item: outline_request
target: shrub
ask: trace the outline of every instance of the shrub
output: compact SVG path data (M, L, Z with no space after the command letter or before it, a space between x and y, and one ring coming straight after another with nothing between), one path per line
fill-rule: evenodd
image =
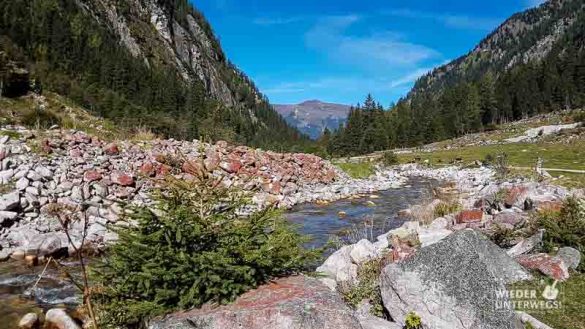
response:
M581 252L581 258L585 259L585 199L569 198L564 203L560 212L544 212L540 214L539 221L540 226L545 229L543 244L544 249L549 252L559 247L567 246L575 248ZM585 262L581 262L578 269L582 273L585 269Z
M443 217L447 215L452 214L461 210L462 208L461 204L458 202L441 202L435 207L434 212L434 216L435 218L439 217Z
M61 124L61 120L58 116L53 113L49 111L36 109L36 110L27 111L22 118L22 122L25 126L34 128L39 129L47 129L52 126Z
M406 317L405 320L405 324L404 329L422 329L422 321L420 317L414 312L409 312Z
M341 289L345 302L355 308L363 300L368 300L372 306L370 310L370 314L380 317L385 317L384 310L379 283L379 278L381 273L382 263L382 259L373 259L361 265L358 270L358 282L353 286Z
M399 160L397 156L394 152L390 151L386 151L388 152L384 152L382 159L382 163L386 166L390 166L395 165L399 163Z
M272 209L255 212L246 217L238 216L239 210L249 202L241 192L222 187L221 181L203 176L192 182L168 178L153 196L156 203L153 209L143 208L132 209L126 228L118 229L119 241L109 251L109 256L96 268L95 277L100 293L96 296L101 323L106 327L136 327L152 316L179 309L199 307L208 302L223 304L232 301L239 295L276 277L289 275L305 271L318 260L318 251L304 249L302 245L309 240L300 234L281 216Z
M585 123L585 111L578 111L572 115L572 120L577 123L578 122Z

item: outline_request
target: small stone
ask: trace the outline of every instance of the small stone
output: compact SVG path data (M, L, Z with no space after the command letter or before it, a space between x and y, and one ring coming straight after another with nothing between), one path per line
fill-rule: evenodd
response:
M100 173L96 170L88 170L84 172L83 178L85 182L91 182L100 180L102 177L101 173Z
M19 322L18 327L21 329L35 329L39 327L39 318L37 314L35 313L29 313L24 316L23 316Z
M20 191L22 191L26 189L29 185L29 181L27 178L23 177L22 177L16 182L15 187Z
M29 255L25 256L25 263L29 266L34 266L38 265L38 257L35 255Z
M114 143L109 143L111 144L106 145L104 149L104 152L105 154L110 156L117 155L120 153L118 146Z
M37 173L42 177L48 179L48 178L52 178L53 174L53 172L49 169L48 168L43 166L40 166L36 168L35 171Z
M31 186L25 188L25 193L31 194L32 195L37 196L41 193L39 193L39 189L35 187Z
M26 176L29 179L33 181L40 181L42 180L42 176L36 172L34 171L29 171Z
M340 219L342 219L346 217L347 217L347 213L344 211L339 211L338 214L337 214Z
M134 178L130 175L122 172L116 171L115 171L111 173L110 178L112 182L112 183L123 186L131 186L135 184Z
M13 178L14 174L14 170L13 169L9 169L0 172L0 183L5 184L9 182Z
M10 193L0 196L0 211L13 210L19 207L20 203L20 198L18 190Z
M483 211L479 209L474 209L476 210L464 210L457 214L456 219L457 223L459 224L466 223L481 222L483 218Z
M238 161L233 160L228 162L226 161L224 161L219 164L220 169L221 168L228 173L235 173L239 171L241 167L241 163Z

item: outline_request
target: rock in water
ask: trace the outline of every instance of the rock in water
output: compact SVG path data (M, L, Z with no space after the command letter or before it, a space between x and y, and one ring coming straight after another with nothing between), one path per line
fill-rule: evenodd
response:
M530 278L530 275L501 249L478 232L471 230L464 230L453 234L439 242L421 249L411 258L401 263L390 264L383 269L381 276L381 289L384 305L394 320L403 326L407 314L412 311L421 317L424 328L441 329L469 329L473 328L494 329L515 329L513 309L505 306L506 297L496 295L506 290L506 284Z
M161 329L165 328L184 329L198 328L203 329L303 329L361 329L360 323L338 294L334 293L316 279L303 276L296 276L276 280L244 294L231 304L218 307L207 305L202 308L184 312L173 313L161 319L155 319L149 324L148 329Z
M62 329L81 329L81 327L68 315L64 309L50 309L46 314L45 318L45 322L55 328Z
M38 328L39 324L39 319L37 314L35 313L29 313L24 316L21 319L19 323L18 328L23 329L33 329Z

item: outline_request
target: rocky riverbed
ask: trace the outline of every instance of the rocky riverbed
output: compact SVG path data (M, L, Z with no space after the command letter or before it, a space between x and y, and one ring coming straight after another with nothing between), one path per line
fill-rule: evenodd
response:
M21 259L27 256L41 257L58 252L66 252L69 244L58 219L51 215L51 207L57 204L66 206L74 211L85 209L88 216L87 243L98 249L117 238L105 228L116 223L123 211L122 204L146 205L151 202L149 192L168 174L180 179L188 179L201 172L222 178L222 184L237 186L253 194L253 209L273 205L287 209L298 203L342 199L352 195L372 192L400 186L406 179L395 171L379 172L371 179L353 180L329 162L310 154L277 153L219 142L213 145L196 141L156 140L107 142L79 131L63 130L34 131L19 127L5 127L0 130L0 261L11 257ZM74 226L71 230L73 242L77 244L81 242L82 226Z

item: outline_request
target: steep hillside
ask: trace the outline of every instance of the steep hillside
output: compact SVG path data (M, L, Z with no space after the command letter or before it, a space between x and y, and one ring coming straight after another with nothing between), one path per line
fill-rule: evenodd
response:
M185 0L1 0L0 8L0 57L19 63L31 72L31 76L42 83L43 88L51 90L67 97L98 114L129 127L145 126L168 136L188 139L202 137L215 140L223 139L267 147L279 147L303 137L274 111L266 99L256 88L251 80L228 60L210 26L203 16Z
M436 92L446 87L462 82L470 82L478 79L488 72L492 72L497 75L520 64L526 64L545 59L555 45L575 26L579 16L583 14L585 3L581 0L549 0L538 7L513 15L486 37L469 53L445 65L439 67L417 81L410 95L428 91Z
M332 131L338 129L340 125L345 124L351 106L339 104L328 103L317 100L310 100L298 104L284 105L274 105L275 110L284 117L287 122L298 129L303 133L314 139L319 138L325 129Z
M397 147L416 146L465 135L470 133L497 129L498 125L556 111L584 108L585 104L585 2L581 0L551 0L538 7L512 16L476 46L472 52L446 65L439 67L417 81L411 92L388 111L372 111L372 107L359 108L352 112L345 127L331 137L328 148L329 153L338 156L352 155Z

